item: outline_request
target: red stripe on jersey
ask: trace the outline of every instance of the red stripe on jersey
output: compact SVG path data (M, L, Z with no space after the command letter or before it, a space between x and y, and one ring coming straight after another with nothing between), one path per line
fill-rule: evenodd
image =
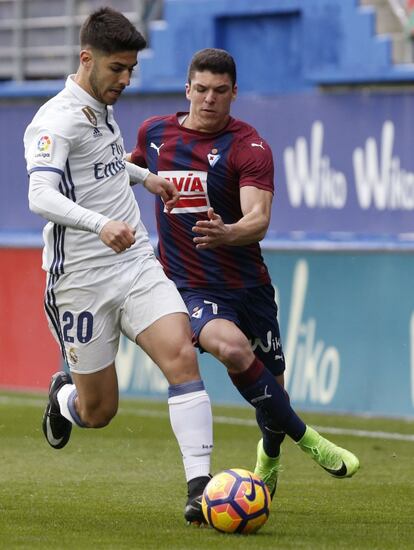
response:
M205 197L196 197L192 196L184 197L182 196L177 202L174 208L187 207L196 207L209 206Z

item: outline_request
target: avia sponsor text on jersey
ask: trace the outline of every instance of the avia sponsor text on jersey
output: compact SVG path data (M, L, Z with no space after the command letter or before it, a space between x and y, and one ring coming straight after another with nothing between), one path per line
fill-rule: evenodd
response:
M180 197L171 213L175 214L195 212L202 212L207 211L210 206L207 183L207 172L203 171L175 171L159 171L158 175L173 183L179 192Z

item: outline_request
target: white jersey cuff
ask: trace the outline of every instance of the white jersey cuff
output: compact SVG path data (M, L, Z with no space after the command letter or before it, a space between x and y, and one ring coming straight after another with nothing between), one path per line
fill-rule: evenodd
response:
M137 184L135 183L143 184L150 173L148 169L138 166L130 162L125 161L126 169L130 178L131 184Z

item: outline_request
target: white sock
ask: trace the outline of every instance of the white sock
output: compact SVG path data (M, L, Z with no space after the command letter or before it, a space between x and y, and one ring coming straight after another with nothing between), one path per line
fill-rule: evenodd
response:
M73 384L64 384L58 392L57 394L57 398L62 416L68 420L73 424L76 425L78 424L73 417L69 409L68 403L68 399L71 394L77 387Z
M187 481L202 476L208 476L211 470L210 465L210 459L213 446L213 440L212 417L211 406L209 397L205 390L170 396L168 401L172 428L180 447Z

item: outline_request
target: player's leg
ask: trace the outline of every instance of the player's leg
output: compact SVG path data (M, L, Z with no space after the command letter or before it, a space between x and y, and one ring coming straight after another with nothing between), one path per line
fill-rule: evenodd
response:
M357 457L348 451L337 446L321 436L313 429L307 426L292 408L284 388L277 381L274 375L266 368L261 360L252 352L247 339L234 323L223 319L215 319L205 325L199 335L199 342L203 349L209 352L226 365L230 377L241 395L258 410L258 420L263 433L273 434L286 433L296 442L301 449L309 455L330 474L337 478L350 477L358 470L359 464ZM258 464L256 464L256 473L260 473L268 483L271 494L275 490L280 463L280 453L273 456L264 452L263 443L259 443Z
M168 401L171 425L181 451L188 488L188 498L185 511L186 521L200 523L205 522L201 510L201 495L210 478L210 457L213 445L212 424L212 417L210 401L199 374L195 351L191 341L190 327L187 314L175 313L163 317L154 323L137 337L137 343L152 359L159 367L169 381Z
M47 440L53 448L58 449L65 446L70 437L72 425L76 425L83 428L100 428L106 426L115 415L118 407L118 389L115 365L111 365L102 370L89 374L72 374L62 371L55 373L52 378L49 390L49 402L46 409L43 421L43 429Z
M282 471L281 462L282 451L281 446L285 438L285 432L272 429L268 424L266 417L258 407L255 410L257 422L262 432L262 436L257 445L256 461L254 473L260 477L268 485L272 500L276 490L280 472ZM284 374L275 376L278 383L284 388Z
M97 372L86 374L72 373L72 378L75 386L72 390L68 387L65 392L62 392L60 398L61 409L65 416L80 427L99 428L106 426L117 413L119 397L118 384L116 371L114 362L111 365ZM66 393L69 395L66 400Z
M198 339L202 348L213 355L226 366L231 379L241 395L252 405L259 410L259 416L263 418L266 423L266 427L275 432L285 432L296 441L300 440L306 429L305 425L292 409L283 387L279 384L273 374L266 368L261 360L253 353L250 342L245 335L234 322L224 319L216 318L205 324L200 333Z
M244 313L240 311L244 296L238 296L232 290L232 297L236 296L236 301L196 292L183 293L190 313L193 331L202 349L209 352L227 366L229 375L239 392L257 410L257 419L263 435L263 441L259 442L257 471L267 479L271 493L275 490L280 463L280 445L286 432L299 446L314 445L315 440L309 441L307 434L311 433L290 405L288 396L281 383L284 366L284 360L277 320L277 309L272 298L271 303L272 307L266 309L266 304L273 295L273 290L270 286L262 297L258 292L248 300L248 307ZM332 452L311 453L319 458L321 466L329 468L331 475L340 474L344 455L339 447L335 458ZM346 456L347 475L355 474L355 462L351 456ZM246 333L258 336L253 339L254 354L250 342L238 325L242 326ZM270 315L270 321L262 318L263 311ZM321 439L319 447L327 440ZM263 448L267 441L267 449Z
M274 296L274 288L269 285L247 291L239 312L242 331L252 336L252 347L256 355L274 376L279 384L284 388L284 379L285 361L277 316L278 311ZM306 425L306 429L300 440L295 440L299 447L310 456L322 467L335 477L351 477L357 470L359 466L358 460L352 453L335 445L321 436L314 430ZM284 435L274 430L260 409L256 409L256 415L263 434L263 439L259 442L257 452L257 459L255 472L267 479L277 479L278 470L280 465L277 460L277 453ZM285 397L289 403L289 396L285 390Z
M217 292L212 293L206 290L184 290L182 294L190 314L194 338L202 351L208 351L223 363L227 368L229 375L234 378L239 373L247 370L255 361L255 355L252 350L251 344L240 328L240 320L235 303L239 305L243 300L245 291ZM276 487L278 473L280 469L280 446L285 436L282 430L271 428L262 408L251 402L256 410L256 417L263 436L259 444L261 449L265 446L267 454L262 453L263 459L257 471L269 486L272 497ZM278 366L283 373L284 363L279 362ZM278 381L282 382L284 375L280 375Z
M204 521L201 509L201 494L210 477L210 459L212 448L212 417L210 401L200 377L196 355L191 339L191 333L187 310L175 286L165 275L159 263L155 260L147 260L140 273L139 279L129 292L124 304L121 324L123 332L143 349L159 367L169 382L169 394L168 401L172 428L181 450L188 487L188 499L185 512L186 519L191 522L200 522Z
M112 282L118 273L118 266L103 268L72 273L61 276L49 276L45 299L45 309L51 330L61 347L63 358L70 367L71 374L61 371L53 375L49 389L49 399L43 419L43 430L48 443L56 449L61 448L68 442L73 425L96 428L105 426L116 413L118 405L118 387L114 362L119 340L119 303L123 298L117 296L119 289L115 288Z

